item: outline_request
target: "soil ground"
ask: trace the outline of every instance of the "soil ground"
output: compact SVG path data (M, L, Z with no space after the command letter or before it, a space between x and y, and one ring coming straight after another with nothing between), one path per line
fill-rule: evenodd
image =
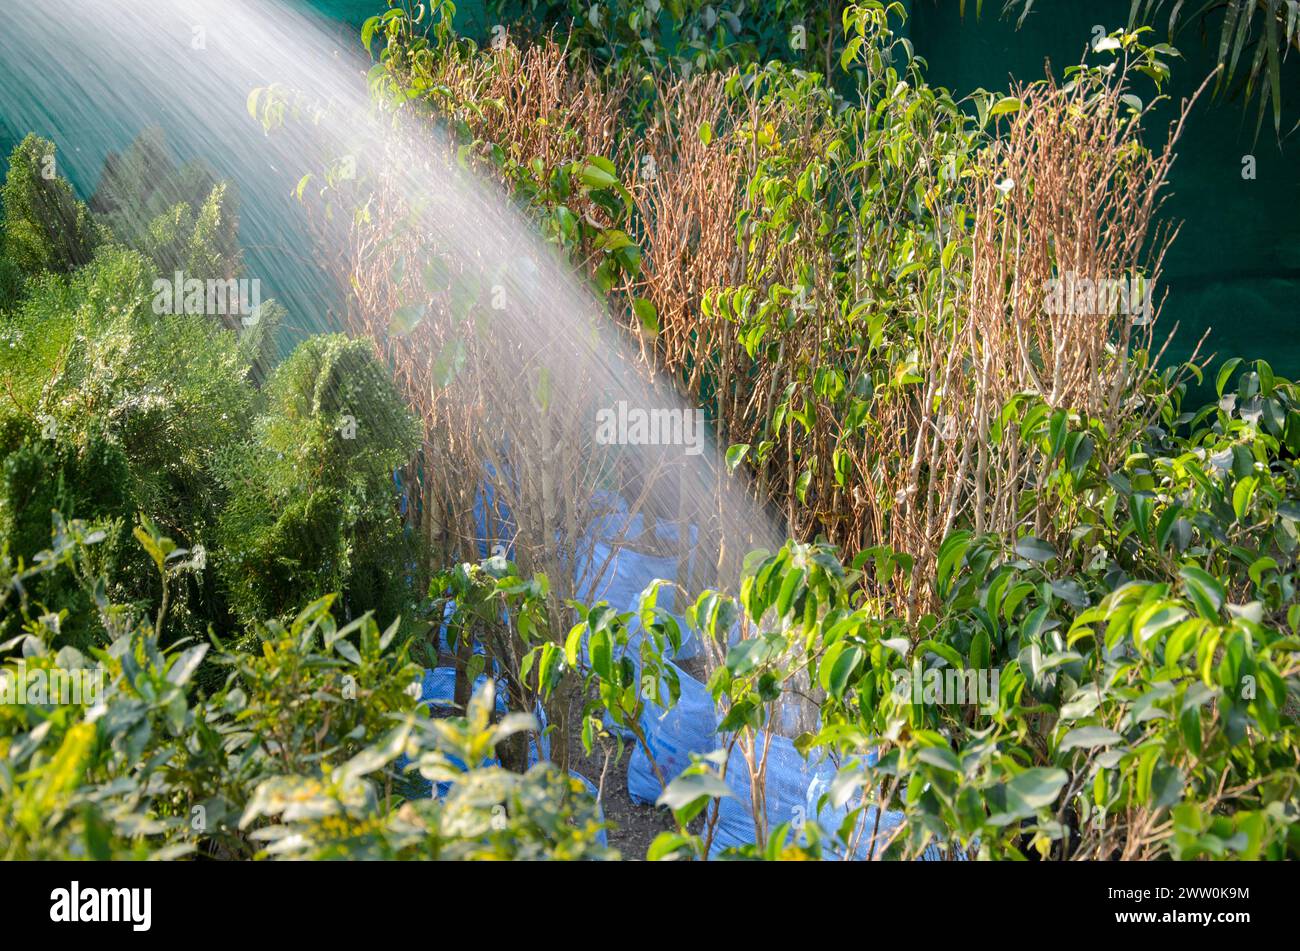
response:
M627 773L632 751L630 744L616 762L612 750L608 756L598 747L590 757L584 755L580 743L576 743L578 754L573 767L598 787L604 819L612 825L608 832L609 845L619 851L625 860L640 860L645 858L648 848L660 832L675 830L672 818L666 809L634 802L628 794Z

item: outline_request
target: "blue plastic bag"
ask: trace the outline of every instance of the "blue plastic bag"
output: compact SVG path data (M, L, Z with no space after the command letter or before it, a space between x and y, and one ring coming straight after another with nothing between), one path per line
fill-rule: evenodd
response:
M649 704L640 721L654 759L666 781L670 782L691 764L691 753L704 754L718 748L717 719L713 701L705 685L678 668L677 673L680 683L680 699L672 709L666 711L654 704ZM643 749L637 744L630 758L628 772L628 793L635 802L654 804L663 790L652 766Z
M768 742L772 747L766 753L764 800L765 829L769 832L782 823L790 822L798 829L806 819L808 793L813 784L833 779L837 770L827 759L807 759L795 749L792 739L761 733L756 736L754 761L761 764ZM718 819L712 844L712 855L728 848L742 846L756 841L750 776L745 756L739 748L733 748L727 762L726 781L734 796L720 799Z
M679 558L649 552L678 551L681 537L678 525L659 521L651 531L641 513L629 517L625 501L611 493L603 493L607 506L606 512L593 521L575 571L576 588L591 605L603 600L620 613L637 611L642 591L655 579L670 581L678 578ZM674 653L670 648L667 656L685 659L695 656L699 649L681 616L676 616L683 638L681 648ZM666 587L659 592L657 605L666 610L672 608L673 591ZM635 652L640 636L638 619L633 619L630 625L630 645ZM698 534L693 525L690 532L692 554Z

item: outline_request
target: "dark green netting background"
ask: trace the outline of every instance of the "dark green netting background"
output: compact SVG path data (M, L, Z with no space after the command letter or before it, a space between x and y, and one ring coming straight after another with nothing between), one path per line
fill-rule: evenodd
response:
M1181 326L1169 354L1184 357L1207 328L1212 333L1206 347L1222 356L1264 357L1284 376L1300 375L1300 174L1295 167L1300 151L1300 132L1281 149L1268 117L1256 140L1256 106L1243 109L1239 100L1211 101L1209 89L1192 111L1178 149L1166 213L1184 225L1166 261L1164 283L1169 295L1161 321L1166 330L1177 320ZM1001 0L985 0L983 18L961 18L956 0L918 0L912 4L911 35L919 53L928 59L930 80L958 92L1006 87L1008 76L1031 80L1043 76L1046 59L1056 73L1079 59L1096 23L1110 31L1127 23L1129 0L1038 0L1025 24L1017 31L1014 20L999 17ZM1216 66L1217 32L1204 43L1198 28L1188 25L1176 42L1184 58L1172 61L1172 85L1166 90L1175 101L1191 95ZM1300 59L1293 55L1283 71L1283 134L1300 119ZM1150 129L1163 135L1176 110L1168 103ZM1247 153L1256 157L1256 179L1242 180L1242 157Z

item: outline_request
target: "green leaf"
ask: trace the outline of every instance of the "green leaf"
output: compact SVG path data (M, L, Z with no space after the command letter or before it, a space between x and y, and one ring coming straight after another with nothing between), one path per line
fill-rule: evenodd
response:
M1033 535L1026 535L1017 540L1014 547L1017 554L1032 561L1041 562L1046 562L1058 557L1055 548L1048 542Z
M1254 476L1247 476L1239 480L1233 491L1232 500L1233 508L1238 520L1244 523L1253 496L1259 480Z
M390 322L390 326L393 332L398 335L410 334L423 320L425 309L424 305L407 305L394 311Z
M602 679L609 680L613 672L612 653L612 642L608 630L602 627L591 632L589 646L592 668Z
M1260 380L1260 392L1263 397L1271 396L1276 386L1276 377L1270 365L1265 361L1261 359L1255 362L1257 374Z
M981 671L989 669L991 658L991 644L989 634L982 629L977 632L972 641L970 652L970 668Z
M1176 767L1162 763L1153 772L1151 783L1151 808L1156 809L1172 806L1182 798L1185 780L1184 774Z
M586 630L586 624L580 623L573 627L566 639L565 646L565 657L569 666L574 668L578 667L579 652L583 635Z
M1179 574L1183 581L1188 597L1196 607L1199 614L1208 619L1217 620L1226 597L1224 588L1217 579L1202 569L1194 565L1185 565L1180 569Z
M1123 740L1123 736L1115 731L1099 726L1086 726L1070 730L1062 739L1058 751L1063 752L1078 748L1090 749L1095 747L1112 745Z
M336 642L333 646L335 651L356 666L361 666L363 661L356 647L349 640L343 639Z
M633 310L643 330L647 333L653 335L659 335L660 327L657 317L657 311L653 303L645 298L638 297L633 300Z
M1275 570L1279 568L1277 561L1273 558L1269 556L1264 556L1252 562L1248 569L1248 574L1252 582L1257 586L1262 584L1264 573L1271 570Z
M655 838L647 852L646 861L659 861L672 860L682 856L694 856L694 838L674 832L662 832Z
M1134 616L1133 625L1139 646L1144 645L1163 631L1185 619L1189 613L1174 601L1159 601L1141 610Z
M705 773L681 775L672 781L656 801L656 805L665 806L674 811L678 811L702 798L714 798L735 797L727 784L717 776Z
M958 531L949 535L940 546L936 571L937 591L941 597L946 597L950 589L951 580L972 539L970 531Z
M734 471L738 465L742 462L752 447L748 444L734 444L727 449L726 456L726 464L728 471Z
M821 670L821 678L827 691L837 699L842 699L850 677L864 656L863 650L855 646L846 647L844 642L837 642L829 652Z
M1232 374L1240 364L1242 362L1241 358L1232 358L1224 362L1219 371L1216 378L1216 388L1217 394L1220 398L1222 397L1227 383Z
M146 531L142 527L138 526L133 529L134 536L149 555L159 569L162 570L164 564L165 556L159 547Z
M795 487L796 495L802 505L807 503L807 493L810 486L813 474L811 469L804 469L797 478Z
M599 189L615 189L619 184L619 180L611 163L606 160L598 158L589 158L580 171L579 176L582 182L590 188Z
M200 644L186 650L178 656L167 672L167 679L169 683L182 686L188 682L201 663L209 648L208 644Z
M1052 805L1069 779L1065 770L1054 768L1031 768L1013 778L1006 785L1009 803L1031 812Z
M1019 98L1008 96L1000 99L989 111L989 117L994 118L1006 114L1017 112L1022 108L1022 102Z
M1060 709L1060 719L1064 721L1081 719L1092 714L1100 704L1103 696L1096 685L1088 684L1077 689L1067 702Z
M917 754L917 760L940 769L958 774L962 773L960 762L952 750L946 747L937 746L922 748Z

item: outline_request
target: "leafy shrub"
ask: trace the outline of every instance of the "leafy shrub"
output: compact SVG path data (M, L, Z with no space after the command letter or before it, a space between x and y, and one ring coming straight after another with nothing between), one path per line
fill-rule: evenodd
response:
M417 720L411 717L381 740L322 779L299 776L278 777L260 783L240 822L245 825L261 817L277 817L281 824L259 829L258 837L271 841L266 853L295 859L361 858L451 860L565 860L615 858L618 854L599 844L597 837L603 827L596 807L580 781L543 762L520 774L492 765L470 770L465 764L483 762L499 744L535 724L527 714L512 714L492 724L493 690L490 682L472 697L464 719ZM396 810L386 807L365 775L388 766L405 752L413 754L418 772L429 781L451 784L444 799L412 799Z
M131 601L158 597L128 532L139 511L191 545L213 545L213 526L223 498L212 467L217 454L245 431L255 395L246 379L248 364L234 337L204 317L155 315L149 307L149 267L139 255L106 245L92 263L66 278L45 277L4 324L10 346L0 353L0 369L9 381L6 406L6 494L0 505L0 518L16 553L29 558L44 546L50 511L57 509L71 517L114 522L107 555L124 559L108 567L111 577L144 581L144 587L115 591L116 598ZM211 577L197 576L175 604L179 629L201 635L210 621L227 626ZM84 633L94 616L81 613L68 630L82 631L80 647L89 646Z
M90 207L118 241L148 256L159 274L169 278L176 270L198 279L235 277L240 269L242 255L238 243L237 204L230 185L218 181L210 170L196 161L177 169L168 154L160 129L145 130L121 156L110 152Z
M174 170L157 137L146 133L123 158L111 160L95 200L105 217L92 227L79 203L76 220L104 238L87 262L69 254L23 252L22 295L0 314L0 454L3 458L0 530L12 557L31 560L48 542L50 512L101 524L107 536L94 555L117 601L157 605L163 594L130 532L141 515L196 554L196 568L177 580L170 594L171 628L178 637L237 633L241 624L273 614L288 616L330 590L345 590L350 610L378 609L388 619L402 614L410 597L404 580L417 549L400 530L393 473L413 455L411 423L384 371L361 346L336 338L309 339L264 392L254 386L272 351L280 310L267 301L252 331L205 315L155 312L153 282L160 268L182 268L190 276L222 278L238 273L239 251L223 188L196 166ZM73 198L65 181L40 176L44 144L32 137L14 154L6 204L6 233L31 236L30 209ZM104 645L95 610L61 575L41 575L31 595L64 612L62 642L84 649ZM357 439L342 441L336 431L347 403L360 417ZM16 618L0 615L0 632L13 633ZM238 545L230 556L221 549L225 531Z
M404 535L392 473L413 457L418 441L416 426L383 368L374 360L371 343L335 335L305 340L274 373L266 386L264 411L253 424L249 443L227 456L221 478L231 497L221 516L218 537L224 555L217 561L237 614L248 624L260 617L279 617L297 610L303 601L338 590L347 604L365 605L387 619L398 615L411 596L409 576L417 553Z
M917 857L929 849L995 858L1040 854L1044 858L1293 858L1300 844L1290 803L1300 782L1300 742L1295 702L1300 612L1290 595L1296 574L1294 461L1273 436L1296 422L1293 386L1262 366L1238 385L1250 398L1249 421L1265 401L1273 400L1272 421L1259 430L1218 407L1183 418L1172 400L1166 415L1181 437L1156 429L1148 437L1171 448L1130 452L1124 471L1110 472L1080 445L1105 438L1104 427L1032 404L1022 418L1022 433L1052 461L1038 492L1062 495L1063 550L1030 535L1011 540L957 531L940 548L936 584L943 610L908 623L850 603L865 576L892 578L897 554L882 548L862 553L847 572L819 546L791 546L761 563L743 583L738 604L689 616L716 642L727 644L731 619L739 616L742 634L710 681L727 742L738 742L758 782L755 738L779 722L775 712L802 669L820 696L820 724L794 741L807 756L830 755L842 768L819 804L837 825L804 840L839 853ZM990 702L930 692L930 684L993 674ZM708 841L689 836L665 841L662 848L707 851ZM795 835L793 829L766 829L756 815L756 842ZM878 809L901 818L887 833L876 826ZM1230 467L1235 457L1239 472L1212 476L1213 458ZM717 766L702 762L700 773L716 776Z
M4 209L2 254L21 275L35 275L45 271L66 272L87 263L98 240L86 208L76 197L67 183L57 173L57 159L54 144L33 134L26 137L13 151L5 183L0 195Z
M87 653L53 647L49 619L29 616L22 635L2 645L6 653L21 645L21 660L4 659L6 686L34 671L85 669L102 683L102 692L68 703L18 702L7 692L0 708L0 850L8 858L176 858L194 854L217 858L278 856L332 858L604 857L594 805L581 787L542 763L523 777L479 765L501 739L526 724L516 717L491 724L492 689L476 697L465 718L434 720L415 708L411 688L419 673L396 638L397 624L382 632L368 614L340 628L330 614L331 596L310 605L286 627L274 621L259 628L260 651L219 655L215 663L228 671L220 687L205 697L196 692L194 677L210 648L206 642L164 648L156 625L131 608L95 597L112 642ZM22 594L35 574L73 572L96 593L106 586L84 577L79 566L104 533L57 517L53 544L28 568L0 558L0 606ZM411 785L394 761L403 753L425 778L453 784L446 798L407 802L397 791ZM163 575L186 554L160 535L143 533Z
M1114 38L1120 65L973 101L974 117L925 78L882 3L851 6L821 76L776 64L680 82L697 68L752 61L780 32L746 46L727 11L690 2L665 11L704 24L677 49L655 49L658 6L628 4L611 28L589 17L595 61L641 69L593 89L555 44L480 54L451 37L444 3L431 42L405 7L368 22L363 39L388 38L371 82L380 98L453 115L462 146L511 186L552 240L616 303L650 361L669 368L711 415L795 533L823 538L751 557L734 592L706 590L683 614L711 658L707 689L718 710L719 742L675 778L660 769L645 725L654 707L674 707L681 687L668 655L684 638L653 582L633 612L563 600L574 559L531 558L532 577L499 557L437 575L429 592L456 646L463 717L428 719L413 703L412 643L397 618L410 603L420 554L400 520L394 472L412 460L422 434L366 340L310 338L257 391L248 343L208 322L147 313L151 269L184 265L225 275L238 266L233 214L200 169L175 170L154 138L111 165L96 201L118 246L98 242L66 185L31 175L44 144L31 139L5 194L3 482L0 504L0 647L32 667L102 669L109 683L102 704L0 704L0 851L16 857L160 857L605 858L596 806L566 773L575 739L589 751L624 730L653 765L678 828L655 843L649 857L1293 858L1299 853L1297 732L1300 390L1257 360L1228 391L1236 361L1219 374L1217 404L1184 413L1180 389L1152 374L1129 320L1054 324L1023 291L1061 272L1063 247L1089 247L1088 272L1138 268L1169 153L1143 153L1124 73L1154 62L1133 33ZM407 268L402 253L352 269L363 329L430 333L389 342L425 428L423 534L455 515L461 551L478 547L470 497L501 434L472 413L481 390L446 396L476 341L436 336L474 312L483 276ZM777 736L831 777L802 827L767 811L768 755ZM392 204L355 220L357 245L425 251ZM754 845L718 850L720 801L748 786ZM529 422L509 448L550 464L550 420ZM554 549L555 482L542 477L540 548ZM1073 161L1086 194L1122 194L1099 211L1051 174ZM550 387L497 373L523 405L546 404ZM527 767L541 709L557 763ZM511 712L495 715L494 683L471 699L467 685L491 669ZM638 82L633 124L614 127L626 81ZM867 102L845 102L832 57ZM420 801L412 772L451 790ZM778 3L765 30L806 9ZM543 24L572 5L534 2ZM37 549L50 509L57 513L50 549ZM661 57L672 65L661 85L645 79ZM429 307L395 306L414 291Z
M177 168L168 153L161 129L145 129L123 154L109 153L98 187L90 202L91 212L116 241L144 255L152 263L156 275L170 283L178 272L186 279L230 281L243 277L242 251L238 242L238 200L232 183L219 181L205 164L195 161ZM272 300L261 303L255 315L215 314L227 329L238 333L242 349L250 356L254 380L264 379L276 359L275 334L284 310Z
M45 549L49 542L49 512L58 511L80 516L108 519L133 510L127 461L120 448L102 436L96 436L80 451L66 441L44 439L39 428L28 420L6 416L0 426L3 449L3 503L0 507L0 536L12 557L29 557ZM93 607L81 587L60 574L43 574L34 579L27 594L61 614L60 633L62 642L84 650L100 640ZM94 553L105 569L126 559L126 537L120 525L108 524L107 539ZM11 636L17 633L14 615L0 617L0 634Z
M848 3L787 0L716 2L708 0L615 0L594 7L580 0L489 0L485 9L490 41L499 41L504 23L515 34L528 39L557 32L564 34L571 57L587 59L610 79L650 85L650 76L665 69L682 74L717 70L780 59L795 67L827 73L845 45L840 21Z

